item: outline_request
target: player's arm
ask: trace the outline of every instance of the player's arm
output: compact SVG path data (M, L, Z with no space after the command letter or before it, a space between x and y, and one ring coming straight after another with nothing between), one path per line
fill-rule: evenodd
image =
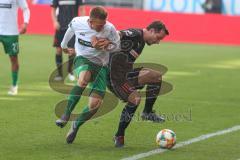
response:
M52 7L51 10L51 16L53 24L55 29L58 30L60 29L60 25L57 19L56 10L58 6L58 1L57 0L53 0L51 6Z
M65 53L72 53L71 49L68 48L68 45L67 45L70 40L74 35L74 31L71 26L71 24L70 24L67 30L61 43L61 47Z
M18 2L18 6L19 5L23 12L23 19L24 21L22 25L21 26L19 33L22 34L26 33L28 24L29 24L30 16L30 11L28 7L28 5L26 1L27 0L19 0Z
M108 38L111 43L109 44L108 45L106 48L108 51L113 52L120 50L120 41L121 43L120 39L120 35L119 33L114 26L112 26L110 32L109 36Z
M56 12L56 8L52 8L51 11L51 15L53 24L55 29L58 30L60 29L60 25L57 19Z
M96 49L97 50L105 50L106 47L111 43L108 39L104 38L99 38L95 36L94 35L91 39L91 41L92 47Z

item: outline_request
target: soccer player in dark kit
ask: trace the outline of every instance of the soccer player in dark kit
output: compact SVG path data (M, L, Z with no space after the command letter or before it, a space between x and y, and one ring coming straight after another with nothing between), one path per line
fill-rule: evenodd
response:
M129 124L141 100L140 94L137 91L137 89L141 89L147 84L146 93L146 100L144 109L141 116L143 120L149 120L155 122L164 122L165 119L153 112L152 108L160 92L162 81L162 76L160 72L152 69L146 68L132 68L135 61L140 55L146 43L147 45L158 44L169 34L168 30L164 24L160 21L153 21L147 28L141 29L129 29L120 31L121 43L121 52L116 52L111 54L109 66L110 70L109 77L109 84L108 88L119 98L127 103L122 112L117 132L114 138L115 147L124 147L124 140L125 130Z
M73 18L78 16L78 10L80 11L80 15L83 16L85 15L85 11L83 5L84 0L52 0L52 4L51 5L52 9L51 14L53 23L55 30L54 41L53 45L56 49L56 59L55 57L56 65L58 70L58 74L55 78L54 80L58 81L62 81L63 80L62 61L62 49L60 45L63 39L65 33L68 28L68 24L70 23ZM73 60L75 56L76 55L72 54L67 58L69 58L68 69L68 77L70 81L74 81L76 79L75 78L72 72ZM68 44L70 48L74 48L74 44L75 38L74 36Z

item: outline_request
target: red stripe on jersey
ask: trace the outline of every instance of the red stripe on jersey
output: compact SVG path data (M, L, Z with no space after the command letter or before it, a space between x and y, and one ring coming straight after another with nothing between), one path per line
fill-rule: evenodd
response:
M130 52L131 55L136 59L139 55L136 51L132 49Z

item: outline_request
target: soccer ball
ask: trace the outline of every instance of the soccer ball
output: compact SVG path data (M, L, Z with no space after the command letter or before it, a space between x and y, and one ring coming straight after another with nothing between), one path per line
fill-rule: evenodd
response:
M176 135L172 130L166 129L162 129L164 130L159 131L156 137L156 141L157 145L161 148L167 149L171 149L176 143Z

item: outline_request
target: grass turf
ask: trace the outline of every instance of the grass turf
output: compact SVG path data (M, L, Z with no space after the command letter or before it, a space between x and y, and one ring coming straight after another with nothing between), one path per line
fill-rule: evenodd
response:
M147 47L137 62L141 63L150 62L164 65L168 68L168 72L164 75L163 79L171 84L175 87L172 92L166 95L159 97L155 106L156 112L167 115L167 121L163 124L158 124L147 122L142 122L139 117L144 105L142 102L133 121L127 130L126 137L126 147L122 149L117 149L113 147L112 138L117 128L120 113L124 103L119 103L118 107L108 114L100 118L91 121L82 126L73 145L67 145L65 142L65 135L69 129L69 125L63 129L57 128L54 123L56 119L54 110L57 103L61 100L66 99L66 96L51 90L48 84L48 79L51 73L54 69L54 55L55 51L52 47L52 37L48 36L40 36L36 35L32 36L27 35L20 38L20 74L19 95L12 97L6 94L11 83L10 64L7 56L3 54L3 48L0 44L0 66L1 70L0 79L0 159L6 160L11 159L29 159L38 160L47 159L51 160L58 159L101 159L108 160L119 159L150 150L156 149L155 140L155 136L160 129L167 128L171 129L176 132L178 141L182 141L212 132L214 132L240 124L240 109L239 105L240 101L239 96L240 87L239 83L240 77L239 73L240 65L239 47L184 44L164 43L159 46ZM236 150L239 145L239 131L210 139L159 155L155 155L145 159L190 159L199 160L203 159L207 160L218 159L236 159L240 158L240 153ZM87 102L84 97L76 112L79 112L81 105Z

